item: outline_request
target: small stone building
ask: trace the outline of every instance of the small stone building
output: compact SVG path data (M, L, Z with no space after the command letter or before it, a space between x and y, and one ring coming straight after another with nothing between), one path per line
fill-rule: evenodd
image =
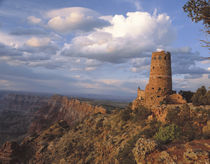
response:
M164 103L171 104L169 103L175 104L186 103L186 102L182 97L182 96L178 94L174 94L172 90L172 81L171 60L171 56L169 52L162 51L160 52L153 52L151 61L150 72L149 82L146 86L145 91L138 89L137 93L137 97L134 101L138 101L138 103L134 102L134 104L141 104L147 106L156 106L160 105Z

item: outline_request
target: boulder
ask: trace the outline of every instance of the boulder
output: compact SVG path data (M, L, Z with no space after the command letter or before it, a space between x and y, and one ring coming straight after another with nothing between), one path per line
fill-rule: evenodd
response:
M134 155L135 159L137 163L138 164L142 163L143 162L144 162L146 155L152 152L157 148L157 144L154 140L142 138L139 138L137 141L135 146L133 150L132 151Z

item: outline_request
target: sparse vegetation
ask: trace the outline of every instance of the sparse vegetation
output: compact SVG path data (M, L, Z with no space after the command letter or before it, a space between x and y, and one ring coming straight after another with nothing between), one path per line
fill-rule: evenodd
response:
M187 103L191 103L192 102L192 98L194 94L194 92L188 91L186 91L180 90L179 93L187 102Z
M173 124L169 125L168 125L164 127L160 127L158 131L155 135L154 137L156 141L160 144L164 144L172 142L174 140L179 138L180 136L181 131L179 127L177 125Z
M140 106L134 110L133 113L133 118L132 116L133 121L144 121L146 118L147 120L147 118L151 113L151 111L143 106Z
M141 135L142 135L147 138L152 138L161 126L161 122L160 122L155 119L153 120L150 122L149 121L148 127L144 129L141 133Z
M134 156L132 152L132 148L133 149L138 138L138 137L135 136L129 140L125 145L123 149L119 152L118 157L117 157L120 163L123 164L136 164L136 162L134 158Z
M131 111L130 109L123 109L125 110L121 110L120 113L120 119L124 121L126 121L130 119L130 115Z
M196 93L193 95L192 100L193 105L197 106L202 105L210 105L210 91L207 91L205 87L206 86L202 86L202 87L197 89Z

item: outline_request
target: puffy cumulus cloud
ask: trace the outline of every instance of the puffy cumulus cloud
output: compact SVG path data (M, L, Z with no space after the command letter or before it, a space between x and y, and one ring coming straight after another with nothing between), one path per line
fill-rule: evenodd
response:
M54 30L61 33L68 33L74 31L90 31L96 28L100 28L108 25L109 23L105 20L100 18L99 14L96 12L90 9L79 7L74 7L70 8L65 8L54 10L52 10L46 13L46 16L51 19L48 22L48 26Z
M155 14L152 15L146 12L127 12L126 16L120 15L116 15L112 17L102 17L105 19L109 20L111 25L94 31L86 35L81 35L73 38L70 44L65 44L63 49L62 54L68 56L78 56L87 58L92 59L96 59L100 61L107 61L113 63L118 63L125 62L127 58L143 57L150 55L152 51L158 48L162 48L170 44L175 38L175 32L172 26L170 18L168 15L164 14L155 15Z
M39 24L43 21L41 19L34 16L31 16L27 17L28 22L32 24Z
M56 54L58 50L58 46L52 41L48 41L51 39L49 38L36 38L34 39L33 37L27 41L26 39L22 39L26 41L24 42L19 44L18 41L16 46L16 41L17 37L15 35L14 38L15 38L13 41L13 36L8 35L4 35L7 36L4 38L8 38L11 39L12 43L10 40L5 40L7 41L2 43L0 38L0 60L13 65L26 65L31 67L34 66L39 66L48 67L48 63L52 63L51 57L56 55Z
M50 42L50 38L45 37L43 38L32 37L33 38L29 38L31 39L27 40L26 44L29 46L34 47L40 47L48 45Z

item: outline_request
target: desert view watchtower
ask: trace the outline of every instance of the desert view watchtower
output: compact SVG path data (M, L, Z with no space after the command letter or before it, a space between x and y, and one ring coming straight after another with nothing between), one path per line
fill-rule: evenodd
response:
M166 95L170 95L172 92L172 85L171 66L171 56L169 52L166 52L163 51L159 52L153 52L152 55L150 71L149 83L147 85L145 91L146 100L146 104L155 103L155 104L160 102Z
M171 60L171 55L169 52L161 51L159 52L154 52L153 51L151 60L150 73L149 82L146 86L145 91L138 88L138 93L137 98L134 102L133 105L141 103L140 104L148 106L159 105L163 103L183 103L187 102L183 99L181 95L177 94L173 94L172 87L172 81Z

